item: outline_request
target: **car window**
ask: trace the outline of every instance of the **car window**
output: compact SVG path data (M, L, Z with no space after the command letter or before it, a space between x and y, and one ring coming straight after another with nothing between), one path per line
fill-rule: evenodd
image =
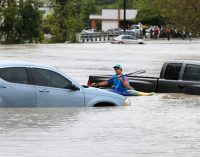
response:
M4 68L0 69L0 77L6 81L13 83L25 84L29 84L28 76L26 68L20 67L13 67L11 68Z
M130 37L126 36L123 36L122 39L128 39Z
M134 40L136 40L136 37L132 36L129 36L129 39Z
M166 69L164 78L170 80L178 80L179 78L179 76L182 65L181 63L172 63L168 64L168 65Z
M31 69L33 80L35 85L51 87L60 88L68 88L70 84L71 86L71 81L67 80L66 78L59 74L55 72L49 70L34 68Z
M183 80L192 81L200 81L200 66L198 65L192 65L190 64L186 66L183 78Z

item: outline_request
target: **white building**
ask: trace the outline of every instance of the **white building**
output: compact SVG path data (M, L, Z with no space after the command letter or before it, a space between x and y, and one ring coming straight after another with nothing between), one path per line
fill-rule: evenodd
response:
M102 15L90 15L89 18L91 22L91 27L94 29L96 29L97 21L101 21L102 25L102 30L105 31L111 28L118 28L122 26L122 23L124 19L124 11L123 9L119 10L115 9L103 9L102 11ZM131 9L127 9L126 12L126 21L127 23L131 23L136 17L138 12L138 10Z

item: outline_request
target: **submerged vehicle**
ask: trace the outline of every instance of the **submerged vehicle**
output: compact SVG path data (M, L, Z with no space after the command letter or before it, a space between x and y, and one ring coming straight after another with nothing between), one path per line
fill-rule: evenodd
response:
M1 61L0 64L0 107L88 107L111 106L129 106L130 102L128 98L111 92L86 86L82 86L71 78L62 72L52 67L38 64L34 63L21 62Z
M144 44L144 40L143 39L139 39L134 36L130 35L120 35L114 38L113 39L111 42L113 44Z
M135 75L128 76L129 82L130 82L130 86L134 88L135 90L145 92L166 93L183 93L187 94L200 95L200 61L186 60L172 60L174 61L165 62L162 67L160 74L160 77L154 77L134 76ZM88 85L99 82L107 80L112 76L89 76Z

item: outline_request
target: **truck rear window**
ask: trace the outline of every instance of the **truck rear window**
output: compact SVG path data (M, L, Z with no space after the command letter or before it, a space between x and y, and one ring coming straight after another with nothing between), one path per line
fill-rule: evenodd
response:
M196 65L188 64L185 69L184 76L183 75L183 80L190 81L200 81L200 66L198 65Z
M181 70L182 64L180 63L171 63L169 64L168 64L166 69L164 79L173 80L178 80L179 79L179 75Z

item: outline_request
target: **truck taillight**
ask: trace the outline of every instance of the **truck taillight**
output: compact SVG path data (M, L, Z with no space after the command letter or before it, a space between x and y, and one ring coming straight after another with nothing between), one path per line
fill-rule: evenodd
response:
M91 86L91 83L89 79L87 85L90 86Z

